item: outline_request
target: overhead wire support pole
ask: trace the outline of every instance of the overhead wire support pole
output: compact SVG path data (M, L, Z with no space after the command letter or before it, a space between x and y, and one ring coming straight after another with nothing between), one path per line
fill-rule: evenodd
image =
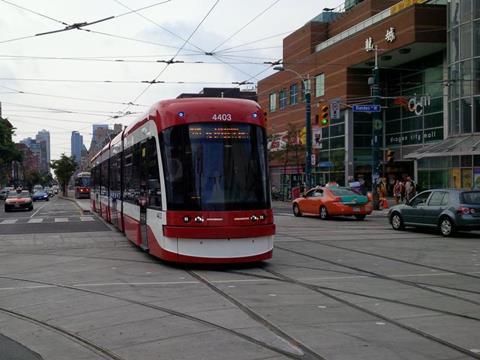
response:
M380 152L380 141L383 131L383 127L382 112L372 112L372 132L373 136L372 141L372 190L374 201L374 208L378 210L379 206L379 202L378 183L381 177L385 175L381 173ZM380 80L378 62L378 47L376 44L373 49L375 52L375 60L373 72L372 95L374 105L380 105L380 100L381 96L380 91Z

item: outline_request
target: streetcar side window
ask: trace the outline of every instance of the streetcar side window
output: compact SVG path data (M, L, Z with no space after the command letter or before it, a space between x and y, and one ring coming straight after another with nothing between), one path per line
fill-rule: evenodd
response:
M134 177L133 168L133 147L126 148L123 154L124 156L124 182L123 180L124 186L124 192L123 197L124 201L131 202L135 202L135 193L133 175Z
M152 137L147 142L146 147L147 155L146 159L147 163L148 187L148 207L156 209L162 209L162 197L160 181L159 172L159 166L158 161L156 139Z
M101 163L101 185L100 194L103 196L107 196L108 194L108 160L106 160Z

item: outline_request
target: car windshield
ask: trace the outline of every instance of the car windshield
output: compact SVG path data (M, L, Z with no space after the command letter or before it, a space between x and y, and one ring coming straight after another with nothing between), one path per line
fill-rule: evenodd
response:
M43 191L38 191L33 194L37 196L43 196L47 194Z
M30 197L30 194L27 192L23 192L19 193L15 192L11 192L8 194L8 198L26 198Z
M480 205L480 191L471 191L469 192L464 192L462 195L462 203L467 204Z
M346 188L332 188L328 189L335 195L338 196L345 196L358 195L358 194L351 190Z

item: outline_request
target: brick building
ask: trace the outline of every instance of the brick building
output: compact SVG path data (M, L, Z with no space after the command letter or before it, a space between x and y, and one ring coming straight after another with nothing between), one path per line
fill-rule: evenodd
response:
M405 0L366 0L351 4L345 12L337 13L329 11L319 15L284 39L282 67L287 71L278 72L258 82L258 96L260 105L267 110L272 149L271 172L272 184L287 191L303 182L305 160L304 149L305 105L302 79L310 79L313 134L313 184L334 180L343 185L354 179L362 179L371 187L373 168L372 142L375 114L356 110L363 110L357 105L379 103L381 107L376 126L379 133L378 172L391 180L407 175L418 176L426 188L438 184L419 173L418 153L432 144L436 144L449 136L449 77L447 53L447 1ZM327 127L319 125L318 110L322 104L339 107L338 118L331 118ZM379 97L372 97L372 75L376 54L379 68ZM292 141L300 146L285 157L285 145ZM386 152L393 154L392 162L386 163ZM471 121L475 124L475 114L471 113ZM472 125L471 132L480 131ZM474 1L472 6L480 6Z

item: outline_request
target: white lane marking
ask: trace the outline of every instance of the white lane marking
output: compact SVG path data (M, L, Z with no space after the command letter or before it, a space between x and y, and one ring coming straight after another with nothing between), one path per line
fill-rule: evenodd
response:
M16 223L18 219L6 219L8 220L3 220L0 224L14 224Z
M374 324L379 325L386 325L386 323L384 322L377 322Z
M30 216L30 218L34 217L38 212L46 206L46 204L43 205L36 211Z
M47 288L54 288L58 286L50 285L37 285L35 286L30 286L12 287L8 287L0 288L0 291L7 290L17 290L30 289Z
M83 221L95 221L95 219L91 216L80 216L80 220Z
M39 223L43 222L44 218L33 218L32 220L32 218L28 220L28 223Z
M67 222L70 220L67 218L55 218L54 221L57 222Z

